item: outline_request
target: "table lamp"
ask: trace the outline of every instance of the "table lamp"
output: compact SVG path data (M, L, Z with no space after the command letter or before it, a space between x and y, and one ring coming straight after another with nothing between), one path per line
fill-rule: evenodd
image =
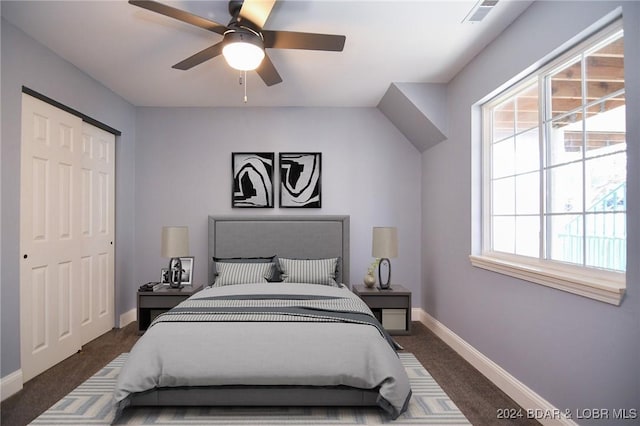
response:
M175 226L166 226L162 228L161 245L161 255L166 258L170 258L169 270L170 276L169 282L171 288L182 288L181 282L183 269L180 257L189 256L189 248L188 227L184 226L177 227Z
M372 256L381 259L378 268L379 289L386 290L390 289L391 265L389 258L396 258L398 254L398 246L397 227L373 227ZM383 282L381 270L383 264L386 264L388 268L387 280Z

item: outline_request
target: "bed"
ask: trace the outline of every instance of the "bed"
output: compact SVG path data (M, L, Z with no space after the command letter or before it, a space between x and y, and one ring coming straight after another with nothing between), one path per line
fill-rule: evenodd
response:
M157 318L135 345L122 369L114 394L119 413L128 406L152 405L157 406L379 406L392 420L406 410L411 394L408 377L394 349L394 343L364 303L345 285L349 276L349 216L209 216L209 263L208 282L214 284L197 293L167 313Z

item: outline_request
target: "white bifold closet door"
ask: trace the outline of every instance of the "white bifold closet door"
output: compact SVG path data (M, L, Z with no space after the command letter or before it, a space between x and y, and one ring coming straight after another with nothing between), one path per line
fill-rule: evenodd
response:
M114 327L114 160L115 136L84 122L78 117L23 93L22 105L20 235L21 245L20 290L21 370L25 382L78 351L83 344L99 336Z

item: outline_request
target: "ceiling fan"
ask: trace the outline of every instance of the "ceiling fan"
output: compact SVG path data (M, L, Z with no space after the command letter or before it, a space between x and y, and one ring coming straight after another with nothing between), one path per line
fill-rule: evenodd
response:
M264 49L268 48L314 50L329 51L342 51L346 39L344 35L321 34L300 32L265 30L263 27L269 16L276 0L232 0L228 3L231 19L226 26L183 10L171 7L159 2L148 0L129 0L130 4L161 14L224 36L222 41L207 48L174 65L174 69L187 70L222 54L231 66L242 71L255 70L268 87L283 81Z

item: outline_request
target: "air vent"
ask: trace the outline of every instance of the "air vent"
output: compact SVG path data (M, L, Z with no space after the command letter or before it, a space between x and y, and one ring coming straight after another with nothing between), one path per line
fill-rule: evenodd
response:
M468 22L473 23L482 21L486 16L498 2L498 0L479 0L467 15L462 22Z

